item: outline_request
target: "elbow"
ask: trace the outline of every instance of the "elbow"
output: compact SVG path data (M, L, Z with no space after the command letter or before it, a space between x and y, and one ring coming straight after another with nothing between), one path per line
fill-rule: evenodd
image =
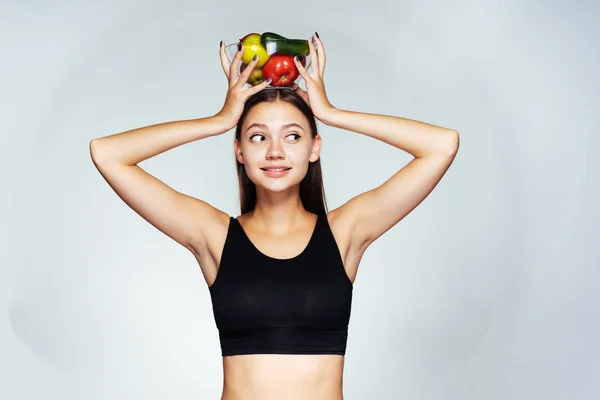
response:
M460 144L460 136L459 134L456 130L452 130L450 134L450 145L449 145L451 152L452 156L456 154L459 148Z
M96 139L94 139L89 142L89 153L91 158L95 161L96 156L97 158L98 148L98 140Z
M451 157L454 157L458 151L460 143L460 136L456 130L449 130L445 136L446 138L443 145L440 148L439 153L442 153Z
M99 139L94 139L89 142L89 153L91 158L95 165L97 165L101 162L103 157L103 152L101 149L101 140Z

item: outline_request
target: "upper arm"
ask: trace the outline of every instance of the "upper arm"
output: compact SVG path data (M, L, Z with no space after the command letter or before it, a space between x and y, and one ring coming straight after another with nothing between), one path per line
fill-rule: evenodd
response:
M198 250L198 245L204 243L208 233L217 225L228 219L228 215L205 202L177 191L136 165L131 166L102 161L92 150L92 158L97 169L111 187L124 202L139 215L162 232L185 247L193 251Z
M338 208L338 213L351 222L351 238L354 248L364 249L400 221L421 203L431 192L439 182L450 166L456 154L458 147L445 154L435 154L413 159L384 183L378 187L354 197Z

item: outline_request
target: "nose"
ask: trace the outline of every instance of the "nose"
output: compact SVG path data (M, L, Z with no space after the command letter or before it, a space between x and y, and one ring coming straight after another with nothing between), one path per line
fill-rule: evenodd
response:
M274 140L272 140L270 145L267 151L266 155L267 159L281 159L285 158L285 154L284 153L281 145L278 141Z

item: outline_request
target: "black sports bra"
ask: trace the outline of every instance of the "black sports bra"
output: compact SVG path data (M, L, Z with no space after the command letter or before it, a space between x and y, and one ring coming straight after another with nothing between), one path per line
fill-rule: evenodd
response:
M319 215L309 243L299 255L289 259L272 258L259 251L250 240L237 220L231 216L227 235L216 279L209 289L211 297L215 322L219 332L222 356L249 354L345 354L351 308L353 286L345 271L339 249L331 231L326 215Z

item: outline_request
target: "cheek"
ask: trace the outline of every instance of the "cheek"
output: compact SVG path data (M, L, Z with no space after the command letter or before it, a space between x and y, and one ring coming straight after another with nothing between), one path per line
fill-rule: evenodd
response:
M303 176L307 173L310 161L311 149L299 149L289 156L290 161L294 167L295 171L299 176Z
M265 157L264 151L259 148L242 147L241 151L244 164L249 166L254 165L258 162L263 161Z
M302 148L295 148L290 151L288 155L293 160L295 164L300 165L308 164L310 156L312 151L312 147L304 147Z
M254 181L254 179L260 171L257 169L260 165L264 164L265 158L264 152L258 149L242 149L243 162L243 166L246 170L246 174Z

